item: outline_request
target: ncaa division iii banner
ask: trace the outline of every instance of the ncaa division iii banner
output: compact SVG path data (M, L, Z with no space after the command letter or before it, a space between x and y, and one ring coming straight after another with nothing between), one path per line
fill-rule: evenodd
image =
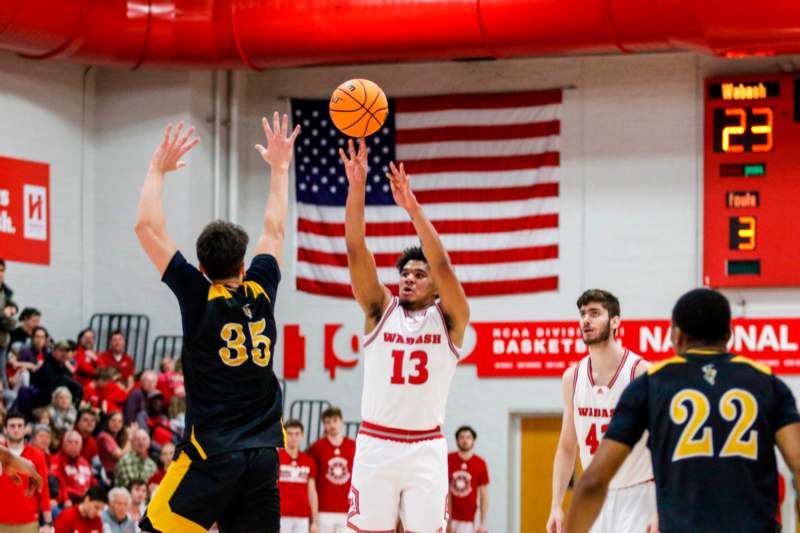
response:
M0 157L0 257L6 260L50 265L50 217L49 194L49 164L3 157Z

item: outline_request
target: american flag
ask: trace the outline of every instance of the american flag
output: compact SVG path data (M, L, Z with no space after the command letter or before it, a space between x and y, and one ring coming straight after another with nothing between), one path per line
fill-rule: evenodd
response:
M366 243L375 256L381 281L396 293L399 277L394 265L403 248L420 244L407 214L394 204L385 172L390 161L404 162L415 195L439 233L468 297L557 290L558 286L558 242L559 150L561 90L496 94L463 94L389 99L390 113L382 129L367 139L369 168L366 197ZM344 223L347 180L337 152L348 140L331 123L327 100L291 99L293 122L303 127L295 148L296 191L298 219L297 290L331 296L352 297L346 252Z

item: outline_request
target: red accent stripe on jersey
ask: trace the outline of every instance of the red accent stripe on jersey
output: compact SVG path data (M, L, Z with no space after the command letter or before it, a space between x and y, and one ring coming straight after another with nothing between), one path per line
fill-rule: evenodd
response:
M406 443L412 443L435 439L444 438L439 427L427 430L407 430L382 426L363 421L359 430L359 434L363 434L372 437L380 439Z
M442 309L439 303L436 303L435 306L441 318L443 326L444 327L449 346L451 351L456 358L456 359L460 360L460 354L458 350L455 346L451 338L449 329Z
M395 533L395 529L387 530L369 530L361 529L348 520L347 524L348 528L349 528L357 533Z
M574 401L574 395L575 395L578 378L578 376L580 365L580 360L575 366L573 377L572 396Z
M631 382L635 379L635 375L636 369L643 359L639 358L634 363L631 370L630 376L630 380Z
M492 109L541 106L561 103L563 97L561 89L530 91L510 93L496 93L498 98L487 98L487 93L466 93L451 95L404 97L395 100L395 107L396 113L439 111L451 109Z
M365 349L378 335L385 322L397 306L398 299L393 296L392 302L385 312L381 320L374 330L367 339L364 344Z
M594 387L595 385L592 368L591 356L589 356L588 359L587 369L588 377L591 386Z
M622 359L620 362L616 372L609 382L608 387L610 390L616 381L629 355L629 352L626 348Z

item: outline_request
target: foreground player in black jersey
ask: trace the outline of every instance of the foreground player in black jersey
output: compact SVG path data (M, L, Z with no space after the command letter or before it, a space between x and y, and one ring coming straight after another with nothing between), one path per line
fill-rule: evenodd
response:
M272 170L263 228L250 267L245 271L244 258L249 236L238 226L218 220L207 225L196 242L200 270L189 264L167 234L162 199L164 175L186 165L180 160L200 139L192 139L193 128L182 134L182 123L172 133L170 125L152 159L141 194L136 232L139 242L179 301L183 326L183 370L185 375L187 408L185 434L166 475L140 524L144 531L167 533L205 532L217 521L222 533L271 533L279 531L279 495L277 486L278 448L283 446L282 397L272 360L276 336L274 309L288 201L288 170L298 129L288 135L288 117L275 113L272 126L263 118L268 147L256 146Z
M672 316L672 343L677 355L652 366L647 373L631 383L622 396L597 454L575 489L565 528L568 533L588 531L600 510L607 491L608 483L645 430L649 430L649 441L657 490L659 528L662 533L712 533L716 532L773 533L780 530L776 521L778 486L774 447L776 443L796 477L800 475L800 421L794 397L784 382L771 374L770 368L726 351L731 329L731 312L727 299L718 292L707 289L696 289L682 296L675 305Z

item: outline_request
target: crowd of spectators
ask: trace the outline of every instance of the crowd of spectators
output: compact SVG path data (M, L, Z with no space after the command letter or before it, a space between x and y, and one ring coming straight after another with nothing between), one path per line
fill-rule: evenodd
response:
M124 332L114 331L103 351L96 344L96 332L85 328L73 339L53 340L43 322L42 312L32 307L20 308L15 302L13 292L5 282L6 263L0 258L0 426L0 444L33 462L46 482L37 494L27 496L23 487L0 473L0 526L22 526L20 530L44 533L65 531L134 532L147 504L163 478L185 424L185 395L179 361L163 358L160 371L148 370L136 374L134 359L127 352Z

